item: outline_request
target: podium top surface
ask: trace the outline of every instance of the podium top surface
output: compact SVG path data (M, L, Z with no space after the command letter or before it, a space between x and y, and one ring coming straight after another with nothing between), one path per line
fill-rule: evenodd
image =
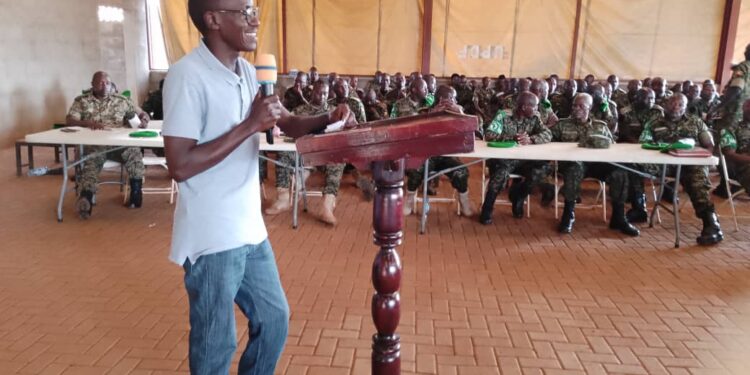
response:
M297 148L307 165L321 165L331 163L348 163L359 164L382 160L397 160L402 158L418 162L433 156L455 153L466 153L474 150L474 133L478 125L478 119L474 116L462 115L449 112L438 112L434 113L365 123L353 129L331 133L305 136L297 140Z

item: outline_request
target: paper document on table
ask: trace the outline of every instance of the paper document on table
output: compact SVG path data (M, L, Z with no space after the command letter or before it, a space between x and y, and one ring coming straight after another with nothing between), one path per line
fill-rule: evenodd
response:
M325 128L324 133L328 133L335 132L342 130L344 128L345 120L341 120L334 123L330 124Z

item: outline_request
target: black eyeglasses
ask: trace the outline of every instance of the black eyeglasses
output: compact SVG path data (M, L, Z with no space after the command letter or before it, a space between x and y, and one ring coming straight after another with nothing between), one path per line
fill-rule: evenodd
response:
M221 13L235 13L242 14L245 18L248 23L253 18L259 18L259 7L255 6L252 6L242 10L213 10L213 11Z

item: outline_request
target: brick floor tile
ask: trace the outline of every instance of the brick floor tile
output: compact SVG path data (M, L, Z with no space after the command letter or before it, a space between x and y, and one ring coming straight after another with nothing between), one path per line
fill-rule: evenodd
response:
M701 228L688 203L683 209L682 249L672 248L672 223L663 211L663 223L651 229L643 225L640 238L627 238L606 228L597 211L578 211L575 233L566 237L556 233L552 210L538 206L538 196L531 196L533 218L512 221L508 211L498 207L495 225L485 227L454 214L449 204L433 204L426 235L417 234L418 217L405 217L404 243L399 249L403 264L401 306L402 366L404 374L614 374L618 373L679 374L750 374L750 302L746 271L750 265L750 221L742 218L739 232L733 230L726 205L716 202L727 239L718 246L703 248L693 244ZM173 208L160 196L147 196L141 210L122 210L118 189L102 187L91 221L76 219L70 194L65 200L65 221L58 224L50 214L59 190L59 176L15 177L10 163L0 163L0 183L6 190L24 193L0 195L0 236L5 241L0 253L0 373L39 374L84 373L139 374L188 374L188 306L180 268L167 261ZM341 221L336 228L328 228L301 211L299 229L290 229L290 213L265 218L291 309L289 336L277 374L369 374L373 325L370 314L372 260L376 251L371 238L371 204L362 200L349 175L344 176L336 212ZM233 359L233 372L247 337L247 323L237 310L239 347ZM478 167L472 167L470 185L474 200L481 188ZM169 182L163 171L148 169L148 182ZM739 214L750 214L750 202L744 198L736 201ZM451 194L451 185L443 180L439 194ZM39 154L37 163L51 162L52 155ZM0 150L0 158L12 158L12 150ZM593 194L593 187L584 186L584 199ZM313 175L310 184L322 184L322 177ZM313 208L319 198L309 198Z

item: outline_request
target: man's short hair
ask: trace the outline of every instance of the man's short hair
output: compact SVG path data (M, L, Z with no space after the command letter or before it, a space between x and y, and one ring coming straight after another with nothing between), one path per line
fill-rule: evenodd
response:
M203 18L203 14L210 9L208 0L188 0L188 11L191 19L193 23L198 30L203 35L207 29L207 26Z

